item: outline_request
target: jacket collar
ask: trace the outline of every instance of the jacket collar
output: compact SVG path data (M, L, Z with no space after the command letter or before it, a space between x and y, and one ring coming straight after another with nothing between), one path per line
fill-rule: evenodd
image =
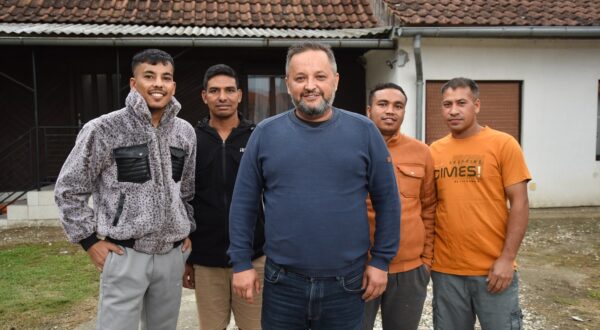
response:
M152 125L152 118L151 113L144 98L134 89L131 90L126 99L125 103L127 111L131 113L137 118L143 122ZM181 109L181 105L173 95L171 100L166 107L158 127L165 126L173 121Z
M239 124L238 125L234 130L240 130L251 129L256 126L255 125L255 124L248 120L244 118L242 114L238 111ZM204 118L198 122L197 127L206 130L215 130L209 125L210 115L209 115Z
M391 147L402 143L406 139L404 135L399 131L386 141L386 145L389 147Z

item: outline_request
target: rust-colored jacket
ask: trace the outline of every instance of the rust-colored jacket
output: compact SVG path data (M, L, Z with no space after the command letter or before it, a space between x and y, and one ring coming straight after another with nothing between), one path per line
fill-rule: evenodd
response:
M434 165L429 149L427 145L413 138L398 133L385 141L391 155L394 165L397 184L400 193L402 210L401 215L400 246L397 254L389 265L389 273L405 272L419 267L424 263L431 267L433 254L434 229L436 202L436 193L434 177ZM375 226L375 213L369 199L367 200L371 239L373 241Z

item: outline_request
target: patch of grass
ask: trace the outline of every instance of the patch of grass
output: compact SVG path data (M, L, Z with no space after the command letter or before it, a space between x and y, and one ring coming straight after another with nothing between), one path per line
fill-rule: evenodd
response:
M559 296L555 296L551 299L557 304L565 306L565 305L572 306L578 305L579 303L578 299L576 299L569 297Z
M589 290L588 293L588 297L593 299L598 300L600 301L600 290Z
M0 248L0 312L0 316L5 326L12 327L19 329L40 327L46 318L67 311L78 303L97 294L99 282L99 276L86 253L79 247L66 242L23 244Z

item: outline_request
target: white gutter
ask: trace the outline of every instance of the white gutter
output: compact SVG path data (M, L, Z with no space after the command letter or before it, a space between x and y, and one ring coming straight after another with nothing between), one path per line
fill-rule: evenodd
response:
M146 46L177 47L288 47L303 40L310 40L328 44L332 47L337 48L360 48L383 49L394 49L394 39L352 39L330 38L201 38L179 37L89 37L85 38L81 37L39 37L17 36L4 36L0 38L0 45L31 46L109 46L116 47L135 46L133 47Z
M490 38L600 38L600 26L559 26L555 27L537 26L520 26L516 27L398 27L395 34L399 37L413 37L417 35L424 37L452 38L481 38L485 37Z

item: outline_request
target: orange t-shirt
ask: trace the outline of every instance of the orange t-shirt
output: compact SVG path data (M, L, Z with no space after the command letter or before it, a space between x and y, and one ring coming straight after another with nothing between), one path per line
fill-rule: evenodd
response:
M434 161L438 202L436 212L433 270L444 273L459 275L487 275L492 264L500 255L504 245L508 215L507 199L504 188L531 179L522 151L517 141L511 135L485 127L478 134L464 139L456 139L449 135L431 144L431 150Z

